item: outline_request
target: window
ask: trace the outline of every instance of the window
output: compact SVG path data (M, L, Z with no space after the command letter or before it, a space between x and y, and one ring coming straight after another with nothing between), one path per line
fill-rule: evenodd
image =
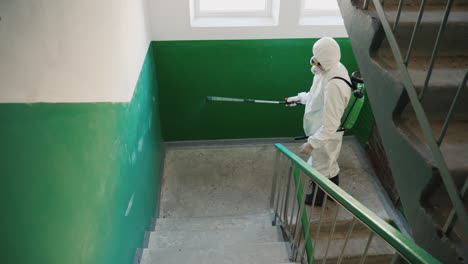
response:
M194 27L219 27L242 26L271 26L277 24L279 10L279 0L191 0L191 25Z
M238 0L234 1L230 0L199 0L199 10L202 12L253 12L265 12L267 7L267 0Z
M343 25L343 21L341 15L337 1L338 0L302 0L301 10L300 25Z
M304 10L336 10L334 11L339 10L339 8L336 0L304 0Z

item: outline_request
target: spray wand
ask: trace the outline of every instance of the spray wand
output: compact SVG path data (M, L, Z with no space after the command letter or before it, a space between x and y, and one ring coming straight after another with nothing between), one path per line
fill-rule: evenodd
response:
M233 102L252 103L261 103L272 104L276 104L291 105L289 104L303 105L299 102L289 102L285 100L283 101L276 101L264 100L250 99L232 98L224 97L208 96L207 99L209 101L216 101Z

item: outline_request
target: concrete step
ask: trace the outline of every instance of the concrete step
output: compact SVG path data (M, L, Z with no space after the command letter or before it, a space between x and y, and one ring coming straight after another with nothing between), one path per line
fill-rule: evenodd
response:
M424 195L421 200L427 214L431 215L434 222L438 229L442 230L450 214L453 207L452 202L448 194L447 190L439 175L438 178L433 181ZM468 236L464 234L463 226L462 225L458 218L456 218L453 224L453 228L451 233L449 233L448 237L453 244L458 250L460 252L466 251L466 245L468 245ZM468 173L463 176L465 177L455 177L456 185L460 188L468 177ZM464 203L464 207L468 212L468 199L466 196L463 201Z
M242 229L246 230L271 228L272 217L270 213L265 213L261 214L257 214L234 216L208 217L190 217L168 218L161 218L157 219L156 227L155 231L163 230L166 231L176 231L181 230L190 231L213 230L219 230Z
M432 216L435 225L440 229L444 226L446 220L453 206L441 177L436 168L437 168L432 156L426 140L414 115L414 114L405 117L398 122L400 130L419 153L425 158L427 162L433 166L435 172L432 181L427 187L421 198L422 204L428 214ZM448 129L440 148L452 177L456 185L460 188L468 177L468 139L466 135L468 135L468 120L454 120L449 123ZM456 247L463 248L468 242L468 236L464 235L463 228L457 218L454 226L453 233L451 233L450 239ZM429 120L434 135L438 136L444 121L441 117L429 116ZM465 199L465 207L468 211L468 199Z
M141 262L143 264L157 264L161 263L168 264L219 264L217 263L230 264L248 263L257 264L271 264L289 263L288 254L287 243L278 242L274 243L260 243L252 244L244 243L225 247L205 248L172 248L168 249L150 248L144 250Z
M222 247L175 248L164 249L154 248L145 249L140 263L144 264L161 263L169 264L174 263L223 263L227 264L234 263L257 263L261 264L266 263L290 263L288 257L288 243L261 243L237 245ZM345 243L345 239L334 239L330 244L327 253L328 240L317 240L314 246L314 257L317 263L322 262L326 255L327 262L333 263L337 261L341 254ZM383 241L375 236L370 244L365 263L391 263L391 259L395 251ZM367 242L367 238L350 238L344 250L342 263L350 264L357 263L361 260Z
M441 69L453 69L459 71L460 69L464 73L463 68L465 71L468 66L468 56L458 55L460 56L437 56L434 63L433 68L434 70ZM431 57L430 54L427 56L412 56L407 66L410 69L408 70L427 71L430 65L430 61ZM396 70L398 69L392 53L391 51L387 50L379 52L378 56L375 56L374 59L379 62L380 65L386 69L392 70ZM460 74L456 76L462 79L463 74Z
M467 56L468 52L463 44L468 40L468 6L454 6L448 19L446 27L440 43L439 55L448 56L458 56L462 55ZM414 46L412 53L413 56L431 56L440 26L445 10L445 6L429 6L424 9L424 14L422 18L420 28L415 37ZM419 11L419 7L405 7L402 11L397 29L394 33L400 48L402 55L406 57L407 52ZM396 7L389 6L386 10L386 16L390 24L393 26L396 19L397 12ZM382 39L381 51L386 52L391 52L387 41ZM376 11L370 10L372 16L377 17Z
M468 37L466 33L468 29L468 25L466 21L460 22L451 22L449 21L439 45L438 55L447 56L467 56L468 54L463 44L468 40ZM424 21L415 37L412 53L413 56L430 56L433 51L439 29L439 23L424 23ZM395 34L402 55L406 58L413 30L414 25L413 21L408 23L400 23ZM390 50L389 43L385 40L382 44L382 50ZM468 17L468 13L466 13L462 16Z
M148 247L153 249L158 248L171 248L176 247L180 248L203 247L218 247L246 243L279 242L283 242L281 231L276 227L267 227L269 228L257 229L251 229L241 230L237 229L217 230L201 230L197 231L177 230L173 231L159 230L150 234L149 245Z
M447 113L450 107L457 90L461 84L468 68L468 57L464 56L437 56L433 69L422 103L425 110L432 114L443 114ZM408 65L409 74L418 93L422 90L428 72L430 57L424 57L418 56L412 58ZM383 67L395 76L395 78L400 78L392 55L387 53L382 53L374 59ZM468 105L460 103L468 100L468 89L463 89L460 94L459 103L456 105L454 113L459 118L468 118Z
M454 120L450 122L445 136L443 142L440 147L441 151L445 158L449 170L455 174L463 174L465 171L468 175L468 136L468 120ZM413 115L406 114L397 124L401 132L406 136L408 140L431 164L435 165L426 142L427 142L423 134L416 117ZM430 116L429 119L433 134L437 137L440 135L440 131L443 124L444 120L438 117Z
M450 107L452 101L458 87L461 83L468 67L468 50L463 43L468 42L468 5L454 6L450 14L447 27L442 39L441 46L435 61L428 88L425 92L423 103L424 108L431 113L446 113ZM414 49L408 64L409 72L416 89L420 91L424 85L436 37L445 9L445 2L441 5L427 5L422 20L421 29L416 36ZM407 55L407 49L419 10L419 6L405 6L401 14L399 24L395 34L404 59ZM374 60L399 79L399 72L387 41L385 39L378 51L373 53ZM395 22L397 11L397 6L386 6L386 15L391 25ZM458 104L454 114L468 116L468 107ZM460 100L468 100L468 89L462 92Z

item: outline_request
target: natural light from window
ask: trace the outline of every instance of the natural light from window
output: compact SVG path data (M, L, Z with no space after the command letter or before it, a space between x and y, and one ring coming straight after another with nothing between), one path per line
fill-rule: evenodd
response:
M200 7L200 11L211 12L216 11L229 12L252 11L265 11L266 7L267 0L199 0Z
M305 0L304 5L304 9L307 10L338 10L339 8L336 0ZM215 1L217 0L212 0Z

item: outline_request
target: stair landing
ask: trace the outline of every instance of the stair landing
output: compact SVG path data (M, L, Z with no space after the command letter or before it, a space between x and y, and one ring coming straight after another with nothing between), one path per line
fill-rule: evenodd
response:
M273 143L280 142L297 154L302 143L287 139L249 140L185 142L167 144L161 195L160 214L156 221L155 230L150 234L147 248L143 252L140 263L272 263L289 263L289 244L280 227L271 225L272 216L269 204L276 150ZM382 218L388 220L392 219L389 201L379 184L375 179L372 168L366 158L365 153L353 137L345 138L339 162L341 167L340 178L340 186ZM346 211L339 210L337 224L327 259L336 262L344 239L352 218ZM369 233L364 227L357 224L347 247L343 263L354 263L358 261ZM319 261L323 258L337 204L330 202L326 205L321 231L318 238L315 258ZM372 243L366 263L388 263L394 252L389 246L377 238ZM318 218L311 219L311 231L315 229ZM314 215L318 216L319 207L313 209Z
M273 143L280 142L305 160L308 158L298 152L303 142L297 142L283 138L276 140L245 140L221 141L221 144L216 141L186 142L167 144L161 195L160 218L245 215L269 211L269 200L272 182L274 161L276 153ZM376 179L371 165L367 159L364 152L354 137L345 137L339 159L340 169L340 186L346 191L378 215L384 218L388 218L387 210L391 208L380 184Z

